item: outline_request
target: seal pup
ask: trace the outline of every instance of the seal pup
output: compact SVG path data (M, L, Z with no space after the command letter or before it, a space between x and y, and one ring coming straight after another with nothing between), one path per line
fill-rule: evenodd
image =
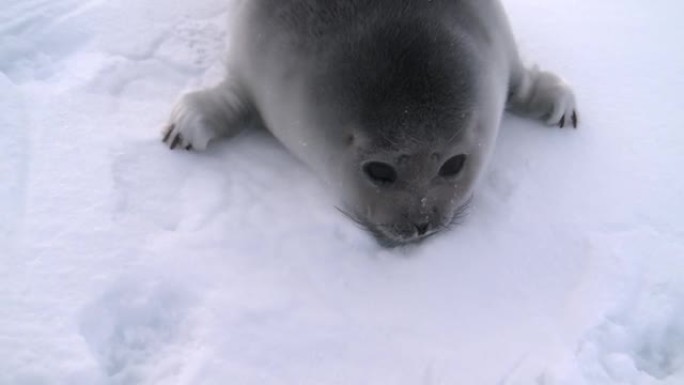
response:
M504 110L542 120L551 125L578 127L575 98L569 86L553 73L523 66L507 19L499 0L249 0L239 3L232 26L232 39L226 78L217 86L184 95L176 104L162 138L171 149L203 150L213 138L234 136L244 128L248 119L259 119L288 150L312 168L339 196L343 212L372 232L382 244L393 246L417 241L448 227L464 212L489 159Z

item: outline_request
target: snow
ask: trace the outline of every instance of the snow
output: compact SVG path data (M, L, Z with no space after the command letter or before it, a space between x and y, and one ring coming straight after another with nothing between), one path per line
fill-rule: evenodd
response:
M671 1L545 1L505 0L524 56L563 75L576 87L582 124L579 131L554 129L507 116L490 167L465 224L422 245L394 250L383 249L336 210L323 185L266 133L254 131L214 145L205 153L170 152L160 144L159 131L180 92L211 84L220 78L230 4L224 0L164 2L160 0L5 0L0 10L0 305L0 385L69 384L318 384L681 385L684 381L684 134L681 123L684 57L680 21L684 5Z

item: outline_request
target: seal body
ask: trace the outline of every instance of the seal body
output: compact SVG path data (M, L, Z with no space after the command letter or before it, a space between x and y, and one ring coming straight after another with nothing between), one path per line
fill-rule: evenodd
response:
M234 135L245 127L244 120L256 117L295 155L308 165L339 194L344 212L374 233L384 244L393 245L416 241L447 227L463 213L492 151L502 114L506 109L556 125L577 125L574 95L568 86L552 73L522 66L507 19L498 0L247 0L237 7L226 79L216 87L187 94L178 103L164 132L164 141L172 148L203 149L212 138Z

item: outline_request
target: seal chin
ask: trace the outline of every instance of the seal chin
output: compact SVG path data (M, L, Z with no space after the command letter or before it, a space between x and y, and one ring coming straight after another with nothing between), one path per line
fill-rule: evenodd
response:
M366 226L376 239L381 246L392 248L410 244L419 243L441 231L444 227L424 228L422 226L408 225L383 225L379 226Z

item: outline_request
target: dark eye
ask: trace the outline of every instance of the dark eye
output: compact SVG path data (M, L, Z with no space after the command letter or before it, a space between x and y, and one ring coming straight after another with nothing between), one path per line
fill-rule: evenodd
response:
M453 157L446 161L440 169L439 172L439 176L444 177L452 177L458 175L462 170L464 166L466 159L466 154L462 154Z
M364 173L376 184L390 184L395 182L397 178L397 174L395 169L390 165L385 163L379 162L369 162L364 165L363 168Z

